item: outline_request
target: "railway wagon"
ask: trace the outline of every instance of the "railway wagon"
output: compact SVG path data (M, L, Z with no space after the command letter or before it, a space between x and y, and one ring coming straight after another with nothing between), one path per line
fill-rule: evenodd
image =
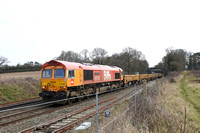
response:
M123 81L124 85L128 84L126 85L131 85L136 84L140 82L140 76L138 75L123 75Z
M96 88L104 86L109 86L112 88L119 87L121 84L121 79L122 81L121 75L122 69L118 67L114 67L103 65L98 65L86 64L70 62L54 60L51 60L43 65L41 68L41 76L40 83L41 81L42 92L38 95L40 96L45 100L60 99L73 97L95 93L97 92Z
M162 77L162 73L158 73L158 78L161 78Z
M148 74L148 79L150 80L154 80L156 78L155 75L156 74Z
M140 74L140 80L142 83L145 79L146 80L148 81L149 77L149 74Z

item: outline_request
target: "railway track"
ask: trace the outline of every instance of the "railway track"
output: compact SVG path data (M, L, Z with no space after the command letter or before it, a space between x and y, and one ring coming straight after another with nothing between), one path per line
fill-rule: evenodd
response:
M55 114L55 112L62 112L60 116L59 114L58 117L54 117L53 120L55 121L48 122L44 124L47 126L36 126L33 128L38 130L38 127L47 127L48 123L55 124L56 120L61 119L61 116L64 115L63 117L66 118L66 113L69 114L77 115L81 113L80 112L76 112L76 114L73 110L71 111L64 111L64 112L61 110L68 110L68 107L72 108L76 105L82 103L81 107L82 106L83 107L87 106L84 104L88 102L85 101L91 101L92 99L95 100L94 96L89 99L88 98L84 98L84 100L77 100L77 98L72 98L77 102L73 102L73 104L69 104L62 106L53 106L52 103L50 102L48 103L51 103L51 105L45 104L40 104L43 106L32 106L36 108L29 107L31 108L29 109L23 110L19 112L17 112L7 115L0 117L0 128L10 127L13 126L9 124L13 124L17 123L18 126L20 121L20 123L24 123L24 120L28 120L28 121L32 120L30 118L34 119L41 118L39 117L45 115L47 116L53 114L51 113ZM111 91L115 92L113 94L109 93L109 98L114 97L116 98L118 94L122 93L130 88L134 87L133 86L131 87L123 88L119 88ZM94 110L89 111L88 109L85 113L85 114L94 112L92 111ZM103 92L100 94L105 94L105 98L106 97L108 92ZM110 100L106 102L111 102L115 99L110 99ZM92 117L94 115L89 114L87 115ZM53 103L57 102L59 101L53 101ZM93 95L88 95L88 97L92 96ZM92 108L94 108L95 105L94 104ZM77 119L78 122L81 119ZM105 102L102 106L107 103ZM79 97L82 99L83 99L83 97ZM102 101L106 101L105 99ZM68 115L67 119L69 117ZM104 95L102 95L103 96L104 98ZM58 100L61 101L63 100ZM89 117L84 117L87 118ZM70 122L73 123L75 122ZM128 94L130 94L129 92ZM1 112L0 114L1 116ZM18 131L20 131L19 129ZM50 125L49 126L50 128Z
M12 102L6 103L4 103L0 104L0 106L6 106L12 104L20 103L24 102L28 102L34 100L41 99L41 97L37 97L33 98L22 100Z
M13 124L20 121L28 119L35 117L37 117L44 114L48 114L57 110L69 107L79 103L83 102L85 101L80 101L78 102L76 104L76 102L72 104L66 105L60 105L60 107L55 106L51 104L49 105L44 106L33 109L28 110L24 111L18 112L11 114L1 117L0 118L0 127L10 125L8 124Z
M48 114L57 110L69 107L82 102L86 102L83 100L77 100L77 98L73 98L73 99L79 101L77 102L73 102L73 104L70 104L59 107L51 105L57 101L48 102L46 103L50 103L49 104L42 102L42 105L40 106L38 106L37 103L40 101L31 102L31 104L35 103L37 104L36 105L31 105L25 106L29 103L24 104L20 104L13 106L5 107L1 110L4 112L5 111L10 111L19 109L23 108L22 109L29 107L31 108L36 106L37 108L25 110L7 115L0 117L0 127L6 126L10 124L14 124L20 121L28 119L35 117L37 117L44 114ZM102 94L106 93L104 92L100 93ZM22 107L18 107L21 105L23 105ZM44 107L43 105L42 107L43 103L44 103ZM40 103L38 104L40 105ZM23 107L24 105L25 107ZM6 110L3 110L4 109Z
M54 133L58 133L63 132L63 131L72 129L73 127L83 121L92 117L96 114L95 108L96 104L92 104L92 105L87 106L75 111L71 112L67 114L52 120L42 124L29 128L22 131L19 133L39 133L37 132L44 133L49 132ZM127 93L120 97L117 97L119 94L127 90L128 88L125 89L117 93L110 97L100 101L98 104L99 106L99 112L100 112L114 105L115 103L128 96L131 95L137 91L135 89L134 91L132 90L131 92Z
M15 105L4 106L0 108L0 113L5 112L12 111L24 108L29 108L27 107L34 106L35 105L44 103L44 101L40 99L36 100L23 103L13 104Z

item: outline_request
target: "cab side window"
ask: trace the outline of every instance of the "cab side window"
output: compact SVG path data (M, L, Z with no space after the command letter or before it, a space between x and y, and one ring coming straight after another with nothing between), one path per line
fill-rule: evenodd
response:
M67 75L68 79L71 79L75 78L75 70L68 70L68 77Z

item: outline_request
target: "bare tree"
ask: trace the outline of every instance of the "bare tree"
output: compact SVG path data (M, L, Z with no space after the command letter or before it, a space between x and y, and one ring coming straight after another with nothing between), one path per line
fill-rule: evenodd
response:
M134 49L130 47L128 47L124 49L123 50L121 53L115 53L111 56L108 56L107 53L108 53L105 49L101 48L94 48L92 52L90 54L90 59L88 55L89 53L87 49L82 50L78 55L77 53L70 51L66 51L68 52L62 51L62 52L60 56L57 59L61 60L77 62L91 62L95 64L101 64L113 66L117 66L123 69L125 73L129 74L133 74L136 72L143 73L147 70L148 66L148 62L147 62L143 53Z
M105 49L101 48L94 48L94 49L91 54L91 57L93 61L93 63L100 64L104 64L104 61L107 54L107 51Z
M175 49L169 48L167 49L166 50L166 54L167 52L166 56L163 57L164 66L168 69L166 70L173 71L182 71L186 69L186 65L188 64L187 61L187 56L189 56L187 52L185 50L181 49Z
M2 56L0 56L0 67L7 63L8 63L8 59Z
M90 62L89 55L89 51L86 49L83 50L79 53L80 57L83 62Z
M2 72L3 68L3 67L7 62L8 64L8 59L2 56L0 56L0 72Z
M66 51L62 51L60 57L59 55L56 59L65 61L76 62L80 62L81 60L78 53L72 52L74 51L70 51L64 52Z
M192 69L196 70L200 70L200 52L196 53L193 53L189 52L187 60L188 63L187 64L188 70L194 70Z
M137 50L130 47L126 47L128 48L123 49L122 55L120 56L123 56L123 60L121 60L125 63L123 63L125 67L125 71L129 74L133 74L134 72L138 72L143 73L146 71L144 70L148 68L148 63L145 59L145 56L141 53L143 52L137 51Z

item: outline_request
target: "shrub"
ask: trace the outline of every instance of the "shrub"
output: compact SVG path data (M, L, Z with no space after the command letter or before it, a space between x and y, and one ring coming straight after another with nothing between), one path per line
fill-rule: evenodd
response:
M176 83L176 80L174 78L170 78L169 81L171 83Z

